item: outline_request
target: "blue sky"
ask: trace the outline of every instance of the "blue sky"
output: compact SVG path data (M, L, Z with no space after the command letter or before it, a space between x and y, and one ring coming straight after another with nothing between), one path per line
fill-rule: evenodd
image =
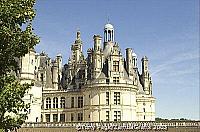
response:
M37 15L34 21L33 26L37 35L41 38L41 43L35 47L37 52L45 51L53 59L58 53L62 54L64 63L66 63L70 53L70 45L74 42L77 29L80 29L83 42L83 48L85 55L87 49L93 46L93 35L96 34L103 36L103 28L109 18L115 29L115 41L117 41L121 47L122 52L125 53L125 48L129 47L133 48L138 57L138 64L140 69L140 61L142 56L146 55L150 61L150 73L152 74L153 84L153 95L157 98L156 105L156 116L164 118L179 118L200 119L199 99L199 58L199 15L199 0L100 0L70 0L50 0L46 1L42 0L38 0L35 7L37 11Z

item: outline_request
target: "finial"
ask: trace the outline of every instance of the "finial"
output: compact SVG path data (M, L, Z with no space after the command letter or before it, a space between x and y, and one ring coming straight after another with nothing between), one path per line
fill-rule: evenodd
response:
M80 27L77 27L77 32L80 32Z
M107 19L107 23L110 23L110 19L108 14Z
M78 41L80 38L80 28L77 28L77 37L76 35Z

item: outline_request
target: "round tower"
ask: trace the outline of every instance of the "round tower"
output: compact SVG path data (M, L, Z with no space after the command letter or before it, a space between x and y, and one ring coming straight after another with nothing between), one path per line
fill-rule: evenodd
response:
M20 76L22 81L20 82L24 83L22 82L31 83L33 81L35 76L34 77L35 63L35 51L33 48L28 50L30 51L22 57L21 60L21 67Z

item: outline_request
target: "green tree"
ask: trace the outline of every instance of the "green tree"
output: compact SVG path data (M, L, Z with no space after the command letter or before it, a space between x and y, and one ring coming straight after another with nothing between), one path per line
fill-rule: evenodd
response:
M33 32L32 26L32 22L35 16L35 10L34 8L35 0L0 0L0 130L2 129L6 131L15 129L19 127L25 121L27 114L27 110L29 105L24 103L22 99L27 91L31 86L27 84L21 85L19 81L11 72L17 71L19 70L18 63L19 58L23 56L32 48L39 43L39 39Z

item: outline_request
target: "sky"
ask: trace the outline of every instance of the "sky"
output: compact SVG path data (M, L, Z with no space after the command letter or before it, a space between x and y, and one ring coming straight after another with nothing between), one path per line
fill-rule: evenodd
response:
M132 48L138 57L138 66L141 70L141 59L145 54L149 59L149 67L153 82L153 95L156 99L156 117L166 118L170 119L175 118L200 119L200 98L199 81L200 67L199 63L200 57L199 53L200 49L199 42L199 0L100 0L47 0L38 0L35 6L37 14L33 23L34 31L40 38L41 42L36 47L37 52L45 51L53 60L58 53L62 54L64 63L66 63L70 55L70 48L75 39L77 30L81 30L81 38L83 42L83 51L85 55L88 48L93 47L93 34L100 34L103 38L103 29L105 24L109 21L114 26L115 32L115 41L119 43L122 53L125 54L125 48Z

